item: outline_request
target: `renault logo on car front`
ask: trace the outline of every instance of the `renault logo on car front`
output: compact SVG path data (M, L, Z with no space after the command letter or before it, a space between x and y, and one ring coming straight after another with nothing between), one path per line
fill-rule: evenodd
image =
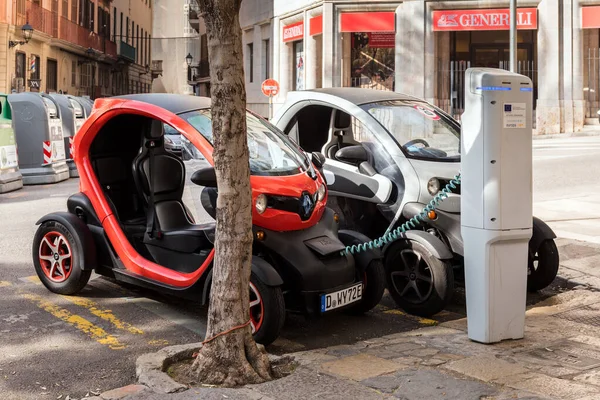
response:
M303 192L300 198L300 215L303 220L309 219L311 215L314 208L315 203L312 198L308 192Z

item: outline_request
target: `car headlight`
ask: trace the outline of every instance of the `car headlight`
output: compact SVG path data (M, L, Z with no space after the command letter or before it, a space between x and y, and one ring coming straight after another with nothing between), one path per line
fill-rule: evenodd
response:
M164 136L164 139L165 143L173 144L173 140L167 136Z
M322 201L325 197L326 191L325 185L323 184L321 184L318 189L317 194L318 195L317 197L318 201Z
M257 196L255 204L256 211L260 214L264 213L267 207L267 199L266 195L262 194L261 194Z
M433 196L437 194L440 190L440 181L436 178L432 178L428 181L427 188L429 194Z

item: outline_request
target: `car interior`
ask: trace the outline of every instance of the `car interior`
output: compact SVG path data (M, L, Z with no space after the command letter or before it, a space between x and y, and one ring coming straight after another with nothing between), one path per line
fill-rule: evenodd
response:
M214 236L214 222L203 224L196 224L182 201L185 175L185 166L182 159L164 149L164 127L161 121L136 115L122 115L112 119L99 132L93 142L90 151L90 156L95 174L112 209L129 241L142 256L168 268L182 272L192 272L200 266L213 248Z

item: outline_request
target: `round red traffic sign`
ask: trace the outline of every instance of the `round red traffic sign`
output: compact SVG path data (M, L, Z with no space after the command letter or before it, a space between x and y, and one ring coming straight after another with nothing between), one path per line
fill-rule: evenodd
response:
M261 87L262 91L265 96L276 96L278 93L280 89L279 83L276 80L272 79L268 79L263 82Z

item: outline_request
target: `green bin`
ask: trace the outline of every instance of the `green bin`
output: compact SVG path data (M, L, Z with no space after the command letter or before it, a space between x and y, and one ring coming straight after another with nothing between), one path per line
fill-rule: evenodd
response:
M11 109L6 94L0 94L0 193L4 193L23 188L23 182L21 173L18 166L18 159L16 141L12 123Z

